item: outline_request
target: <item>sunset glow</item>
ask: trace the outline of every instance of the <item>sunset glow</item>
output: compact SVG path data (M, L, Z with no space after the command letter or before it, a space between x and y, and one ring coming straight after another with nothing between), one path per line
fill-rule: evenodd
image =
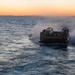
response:
M0 0L0 15L18 15L16 16L21 15L69 15L73 16L74 15L75 17L75 0Z

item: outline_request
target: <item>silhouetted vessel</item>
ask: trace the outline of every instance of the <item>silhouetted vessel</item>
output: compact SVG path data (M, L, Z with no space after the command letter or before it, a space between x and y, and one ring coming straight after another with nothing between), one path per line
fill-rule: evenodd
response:
M43 43L61 43L65 44L69 42L69 29L66 27L65 27L60 31L52 31L54 30L50 27L49 27L46 29L42 30L41 34L40 32L40 42Z

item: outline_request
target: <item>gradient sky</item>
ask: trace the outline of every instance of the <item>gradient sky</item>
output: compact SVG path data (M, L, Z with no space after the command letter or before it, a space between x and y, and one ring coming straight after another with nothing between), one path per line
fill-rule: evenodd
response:
M71 16L69 15L73 16L74 15L75 17L75 0L0 0L0 15L68 15Z

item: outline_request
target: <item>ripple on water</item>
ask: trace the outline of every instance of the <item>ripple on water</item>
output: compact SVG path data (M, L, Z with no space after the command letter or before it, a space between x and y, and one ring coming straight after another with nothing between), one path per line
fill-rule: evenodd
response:
M69 46L65 48L56 46L57 45L52 46L54 45L42 45L33 41L32 39L31 41L28 35L30 31L31 32L32 29L33 31L33 28L37 22L41 21L41 23L46 23L43 25L46 25L48 21L48 24L52 24L56 25L58 24L62 25L66 24L67 25L66 23L68 22L69 25L70 19L71 18L64 18L66 19L62 18L61 19L59 18L51 18L47 17L49 18L41 17L43 18L39 17L38 18L36 17L0 17L0 75L75 75L75 49L74 45L67 45ZM40 24L37 24L36 29L35 29L37 34L38 33L37 30L36 30L39 25ZM35 37L37 37L33 39L37 41L36 39L39 37L35 36ZM64 22L65 21L67 22ZM39 32L39 29L38 30Z

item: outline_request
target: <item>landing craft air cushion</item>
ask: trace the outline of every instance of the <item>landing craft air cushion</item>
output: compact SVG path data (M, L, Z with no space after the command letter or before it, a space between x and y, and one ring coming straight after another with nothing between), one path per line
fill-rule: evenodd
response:
M46 29L42 30L42 32L40 34L40 42L43 43L64 43L65 44L69 42L69 29L66 27L65 27L60 31L54 31L53 28L49 27Z

